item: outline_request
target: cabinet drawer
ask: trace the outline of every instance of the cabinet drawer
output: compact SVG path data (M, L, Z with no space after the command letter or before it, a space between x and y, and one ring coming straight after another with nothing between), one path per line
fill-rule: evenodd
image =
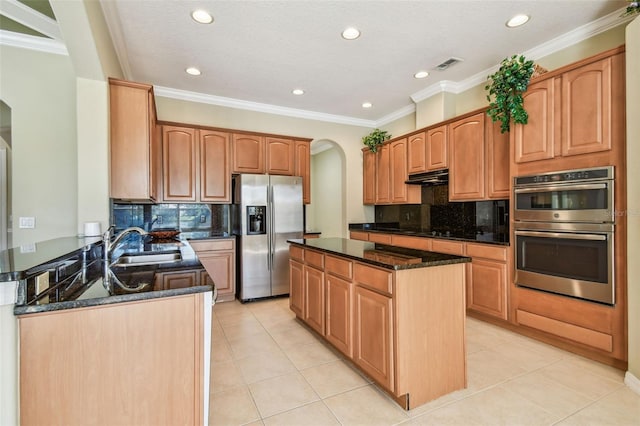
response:
M329 273L337 276L346 278L351 279L353 275L353 262L343 259L328 255L326 258L326 265L325 270Z
M303 262L304 260L304 249L300 247L294 245L290 245L289 252L291 260L292 259L299 260L297 261Z
M389 234L369 233L369 234L369 241L382 244L391 244L392 237L393 236Z
M369 234L368 232L358 231L350 231L350 238L356 240L368 241L369 239Z
M221 239L219 240L207 240L189 241L189 243L193 249L197 252L207 251L234 250L234 239Z
M428 238L414 237L410 236L396 235L392 235L391 243L392 245L402 247L420 250L431 251L432 249L432 240Z
M443 240L434 239L432 242L432 250L435 252L445 253L457 255L464 255L464 242L458 242Z
M307 249L304 254L306 263L309 265L314 266L320 269L324 269L324 255L319 252Z
M466 254L470 257L477 258L475 257L501 261L506 262L507 258L507 248L503 247L495 246L487 244L481 244L467 243L467 250Z
M392 273L388 271L359 263L355 263L354 268L354 279L357 283L371 288L387 294L392 294Z

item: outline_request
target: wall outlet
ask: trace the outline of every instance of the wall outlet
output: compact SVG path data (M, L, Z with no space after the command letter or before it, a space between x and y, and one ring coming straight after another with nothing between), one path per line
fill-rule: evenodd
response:
M19 217L19 228L24 228L31 229L35 228L35 217Z

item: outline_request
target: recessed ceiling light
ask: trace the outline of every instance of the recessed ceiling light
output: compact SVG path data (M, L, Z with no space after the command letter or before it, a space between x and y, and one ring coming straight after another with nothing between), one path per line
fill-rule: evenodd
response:
M526 23L531 18L527 15L523 14L519 14L512 17L512 18L507 21L505 25L510 28L512 28L520 26Z
M363 104L362 102L362 107L368 109L368 108L372 108L372 103L368 102L364 102Z
M425 78L430 74L426 71L420 71L414 74L414 78L419 79Z
M201 71L197 68L195 67L189 67L184 71L191 75L196 76L197 76L201 75Z
M303 89L298 89L300 88L292 90L292 93L295 95L303 95L305 93Z
M209 24L213 22L213 18L207 11L199 9L192 12L191 15L194 20L199 23L205 24Z
M359 30L353 27L347 27L342 33L342 37L347 40L352 40L357 39L360 35L361 34Z

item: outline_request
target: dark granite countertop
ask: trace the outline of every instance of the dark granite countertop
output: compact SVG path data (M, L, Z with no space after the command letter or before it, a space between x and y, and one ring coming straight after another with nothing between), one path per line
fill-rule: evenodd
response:
M403 235L429 238L433 238L478 243L509 246L508 235L496 233L485 233L449 234L433 231L429 231L398 228L388 224L364 223L353 223L348 226L349 231L355 231L374 232Z
M51 284L46 292L37 292L33 280L19 281L17 302L13 310L15 315L52 311L174 296L214 290L215 301L215 289L207 278L206 272L186 239L163 240L155 241L132 234L125 238L113 253L112 261L107 262L102 259L102 241L99 239L79 250L73 250L62 256L57 256L59 260L73 258L76 262L71 264L77 270L62 279ZM173 253L180 252L181 261L162 263L149 265L117 266L113 264L113 260L124 254ZM56 265L60 263L48 258L45 263L20 273L25 277L29 277L48 269L47 265ZM183 274L191 279L190 283L185 284L184 280L180 280L180 284L172 286L171 281L166 279L166 274Z
M399 270L429 267L470 262L471 258L462 256L426 251L416 250L356 240L337 238L316 238L314 239L296 239L288 240L289 243L341 256L391 270Z

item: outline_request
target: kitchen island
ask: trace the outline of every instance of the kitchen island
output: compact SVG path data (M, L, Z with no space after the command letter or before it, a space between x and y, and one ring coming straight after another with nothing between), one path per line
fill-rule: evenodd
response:
M290 306L296 316L370 377L405 409L411 409L446 394L466 387L465 324L465 265L471 258L433 252L416 250L340 238L290 240Z
M95 424L208 424L209 369L212 302L215 298L215 287L187 241L165 241L159 244L138 237L125 242L113 253L113 259L104 260L102 240L96 239L62 255L58 252L70 247L67 239L47 242L48 249L57 246L56 257L34 266L26 262L29 269L6 271L19 280L17 300L14 310L19 322L20 354L20 419L22 424L86 424L89 418Z

